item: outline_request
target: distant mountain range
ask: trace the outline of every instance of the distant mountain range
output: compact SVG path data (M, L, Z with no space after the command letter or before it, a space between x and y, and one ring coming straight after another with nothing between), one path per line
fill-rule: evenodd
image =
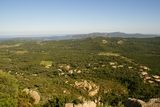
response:
M116 37L131 38L145 38L156 37L160 37L160 35L152 34L140 34L138 33L134 34L130 34L119 32L104 33L97 33L99 32L95 33L83 34L72 35L68 35L65 37L68 37L69 39L69 37L74 39L78 39L92 37Z
M103 33L95 32L97 33L82 34L73 34L69 35L57 36L56 35L52 36L53 35L46 36L42 36L40 37L36 36L36 38L33 34L33 37L0 37L0 40L4 40L15 39L23 39L27 40L27 39L31 40L29 39L34 40L62 40L77 39L82 39L92 37L90 38L101 37L116 37L131 38L149 38L156 37L160 37L160 35L152 34L143 34L137 33L133 34L129 34L121 32L117 32Z

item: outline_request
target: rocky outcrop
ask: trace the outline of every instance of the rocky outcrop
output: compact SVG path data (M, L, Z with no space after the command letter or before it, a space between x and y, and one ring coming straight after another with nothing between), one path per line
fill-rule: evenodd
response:
M59 71L59 75L63 75L68 74L78 73L79 74L83 72L78 68L80 67L75 68L67 64L59 64L57 71L58 70Z
M123 40L119 40L118 42L117 40L117 44L121 45L125 42Z
M152 76L147 72L151 69L145 66L141 66L143 65L139 66L140 69L139 70L140 77L143 78L144 82L145 83L154 84L152 83L159 84L160 82L160 76L158 75L152 75Z
M129 98L125 103L125 107L160 107L160 98L155 98L151 99L147 102L145 102L141 100L133 98Z
M86 101L84 102L79 104L67 103L66 102L65 107L96 107L96 103L92 101Z
M51 61L41 61L40 64L41 65L45 67L46 68L50 68L52 66L53 62Z
M144 107L160 107L160 98L153 98L149 100L149 103L148 101Z
M102 44L107 44L108 42L108 41L104 39L103 41L102 39Z
M98 93L99 89L99 86L98 86L92 82L91 81L83 80L79 82L77 80L74 85L76 88L82 88L87 91L88 91L88 95L90 96L94 96Z
M143 107L141 106L145 104L145 102L144 101L133 98L129 98L125 103L125 107Z
M66 102L65 107L74 107L74 104L72 103L67 103Z
M71 70L71 66L66 64L60 64L59 66L59 70L60 68L62 71L69 72L67 71Z
M28 95L33 99L33 104L38 104L40 100L40 96L37 91L35 91L27 88L22 91L23 92L24 92Z

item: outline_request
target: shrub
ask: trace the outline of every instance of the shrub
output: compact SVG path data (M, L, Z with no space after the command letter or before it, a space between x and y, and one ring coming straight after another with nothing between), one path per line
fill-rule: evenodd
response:
M18 88L17 81L14 76L11 75L5 72L2 72L1 70L0 75L0 107L9 107L13 106L11 107L16 107L17 105Z

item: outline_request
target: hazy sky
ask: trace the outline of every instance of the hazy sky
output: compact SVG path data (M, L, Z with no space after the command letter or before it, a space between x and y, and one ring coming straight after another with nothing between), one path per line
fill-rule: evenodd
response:
M11 35L30 34L65 34L78 33L101 32L112 32L117 31L129 33L160 33L160 0L0 0L0 35L13 34Z

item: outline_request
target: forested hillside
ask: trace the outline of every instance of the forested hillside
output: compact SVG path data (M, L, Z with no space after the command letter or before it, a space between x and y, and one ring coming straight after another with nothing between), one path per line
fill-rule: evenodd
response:
M92 38L69 40L52 41L30 40L9 40L0 42L0 107L6 105L6 107L10 105L22 107L42 107L40 106L49 107L62 107L69 103L77 104L82 103L85 101L93 101L100 106L109 105L118 107L123 107L125 101L129 98L137 98L142 100L147 101L152 98L160 98L160 37L150 38L116 38L100 37L96 37Z

